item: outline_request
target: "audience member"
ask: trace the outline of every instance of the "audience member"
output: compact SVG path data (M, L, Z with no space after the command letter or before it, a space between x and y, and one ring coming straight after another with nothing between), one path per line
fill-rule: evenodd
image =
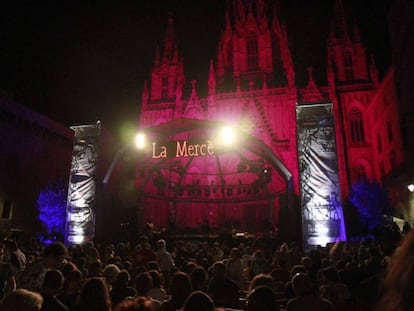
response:
M252 292L255 288L262 286L266 286L273 290L273 280L271 276L267 274L260 274L258 275L257 275L251 280L249 288L248 293Z
M360 242L360 245L358 249L358 263L360 267L364 265L366 258L367 260L369 256L369 252L372 247L373 242L371 238L366 238L366 239Z
M226 272L224 263L221 261L217 261L213 266L213 276L210 280L208 287L208 292L210 296L213 300L216 306L220 307L233 308L238 308L239 300L239 288L236 282L232 280L225 275Z
M200 291L207 292L207 273L205 269L201 266L196 266L198 267L194 268L190 275L191 284L193 292L194 291Z
M140 273L135 280L135 286L137 294L137 296L140 296L145 297L152 300L153 302L154 308L158 310L161 304L161 302L149 296L149 292L153 289L153 279L150 272L146 271Z
M159 267L159 270L162 274L164 278L165 282L165 284L169 284L170 280L171 272L175 266L174 260L173 259L171 255L167 250L166 248L166 244L165 240L161 239L157 241L157 246L156 259L158 263Z
M30 266L27 267L26 270L22 271L18 288L24 288L33 291L40 292L43 285L45 275L48 270L53 269L58 269L62 267L65 262L65 258L67 254L65 246L60 242L56 242L51 244L47 246L43 253L43 257L41 259Z
M57 297L62 289L64 280L63 274L58 270L49 270L45 275L43 284L41 294L43 298L43 304L41 310L44 311L65 311L69 310L68 307L63 304Z
M230 254L226 263L226 267L227 275L230 279L234 280L238 285L239 289L243 291L245 288L245 282L243 272L243 263L242 263L240 250L237 248L232 248Z
M152 249L147 236L141 236L139 240L139 246L136 251L135 257L136 265L139 266L147 268L148 263L151 261L156 261L156 256Z
M86 248L85 255L85 267L89 270L93 270L91 266L94 265L96 265L96 262L100 262L102 267L101 257L99 251L96 247L95 247L90 246Z
M70 262L65 262L67 263L63 264L60 270L62 273L64 278L67 278L71 271L76 270L78 269L76 265L74 263Z
M4 260L10 263L10 266L12 275L16 275L17 273L23 271L24 269L25 271L27 259L26 261L26 256L21 250L18 246L17 242L15 240L11 239L7 239L5 242L5 256Z
M213 264L218 261L222 261L224 258L224 252L219 242L217 242L217 241L213 243L213 247L211 247L208 251L210 262Z
M102 261L99 259L97 259L93 262L91 262L86 270L87 272L87 277L89 278L98 277L102 277L102 273L103 267Z
M273 255L272 262L272 268L270 274L275 284L277 284L278 289L283 289L286 282L290 280L290 275L288 267L287 252L288 247L286 243L285 243L280 246L279 250L276 250Z
M292 280L292 284L295 294L296 298L290 299L287 303L286 307L286 311L300 311L304 310L311 311L334 311L332 303L325 299L319 297L315 292L312 284L309 278L305 273L299 273L294 276Z
M0 301L4 296L4 295L14 290L15 290L16 286L15 278L12 272L11 264L3 261L5 249L2 247L0 247Z
M138 296L142 296L147 297L147 294L149 290L153 288L153 280L150 273L146 271L141 273L136 277L135 281L135 285L137 293Z
M299 247L297 243L295 242L293 242L291 246L292 247L287 250L287 254L288 266L291 267L296 265L300 265L302 262L302 255L299 249Z
M82 287L83 281L83 276L81 271L77 270L73 270L66 276L64 286L62 292L57 296L60 301L70 309L74 306L77 301Z
M346 242L342 241L337 241L331 248L329 251L330 262L333 264L337 261L340 260L345 260L347 255L347 246Z
M350 293L348 287L344 284L339 282L338 273L336 269L332 267L321 269L320 274L321 277L320 280L321 285L319 289L320 297L324 298L330 301L334 306L335 310L341 311L345 311L349 310L350 297Z
M153 283L153 287L147 292L147 296L153 299L160 301L160 302L166 299L167 295L165 289L163 288L162 281L162 275L156 270L150 270L149 273L151 275Z
M275 294L270 287L266 286L259 286L250 292L247 297L247 311L279 311L280 307Z
M0 311L40 311L42 306L43 300L42 296L40 294L24 289L17 289L6 296L0 303Z
M414 246L414 230L410 230L404 237L400 245L396 250L392 257L385 276L383 293L381 298L375 309L375 310L386 311L405 311L414 310L414 301L413 297L414 281Z
M113 287L110 291L110 296L113 308L116 306L126 298L128 297L132 297L136 296L136 291L133 287L129 286L130 279L130 275L128 271L126 270L122 270L118 273L116 281L113 283Z
M196 291L191 293L184 303L183 309L181 310L186 311L215 311L215 307L212 299L205 293L201 291Z
M181 272L176 272L173 276L171 282L170 291L171 297L167 300L161 305L161 311L175 311L181 309L183 306L184 302L191 293L191 285L189 276L185 273Z
M111 311L111 304L108 286L103 278L96 277L87 279L81 290L78 302L73 310L80 311Z
M250 263L250 279L251 279L255 276L262 273L266 274L270 272L270 266L267 260L266 259L263 251L259 249L260 250L256 250L254 254Z
M117 265L113 264L110 264L106 265L102 272L102 275L107 283L109 289L111 289L113 284L117 279L118 274L120 271L119 267Z
M114 311L154 311L153 301L145 297L135 297L133 298L127 299L118 304Z

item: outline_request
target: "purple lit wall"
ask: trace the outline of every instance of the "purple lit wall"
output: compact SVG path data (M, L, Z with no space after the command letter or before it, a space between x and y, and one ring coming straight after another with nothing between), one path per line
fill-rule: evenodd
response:
M65 231L65 216L66 210L67 188L63 183L59 182L55 182L48 185L48 187L41 191L38 198L37 202L39 214L39 218L42 222L46 228L48 234L59 234L63 236Z

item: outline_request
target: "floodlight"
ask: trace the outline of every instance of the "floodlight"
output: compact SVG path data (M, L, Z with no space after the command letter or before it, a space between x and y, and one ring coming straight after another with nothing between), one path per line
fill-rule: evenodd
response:
M135 144L138 149L143 149L145 146L146 141L145 139L145 135L142 133L138 133L135 138Z
M236 135L234 129L231 127L223 127L220 134L221 142L227 145L229 145L235 142L236 138Z

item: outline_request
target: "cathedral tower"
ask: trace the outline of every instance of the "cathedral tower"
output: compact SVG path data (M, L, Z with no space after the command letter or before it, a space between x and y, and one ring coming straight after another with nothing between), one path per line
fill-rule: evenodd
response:
M184 74L183 61L179 54L175 34L173 18L171 12L168 19L167 33L165 37L162 56L158 47L157 49L151 76L150 90L146 81L142 97L142 111L140 117L140 122L142 127L168 122L181 117L182 113L182 93L184 81Z
M375 175L369 159L372 159L372 142L369 133L369 117L367 113L367 109L378 87L378 73L372 56L368 54L361 40L358 27L355 19L351 27L346 17L344 4L342 0L335 0L333 4L333 20L329 37L327 42L328 56L328 66L327 70L330 98L334 103L336 120L339 164L341 175L341 186L344 197L348 192L351 184L359 180L372 179Z
M219 92L230 91L239 88L247 90L251 81L256 89L260 88L265 84L271 87L288 85L290 87L295 87L294 76L294 70L287 38L285 25L281 24L278 15L278 7L276 3L272 3L262 0L234 0L231 6L227 0L226 15L226 23L219 42L217 57L217 76Z

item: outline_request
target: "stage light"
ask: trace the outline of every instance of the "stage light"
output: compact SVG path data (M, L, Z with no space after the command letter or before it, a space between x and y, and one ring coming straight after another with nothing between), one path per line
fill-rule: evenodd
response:
M407 187L410 192L414 192L414 184L409 184Z
M263 184L267 184L271 182L272 178L272 168L270 167L266 167L262 169L261 169L258 175L259 176L262 183Z
M136 133L135 140L135 144L138 149L142 149L144 148L146 144L145 135L142 133L138 133L137 135Z
M236 135L234 129L231 127L225 127L221 129L220 137L223 144L229 145L235 142L236 139Z

